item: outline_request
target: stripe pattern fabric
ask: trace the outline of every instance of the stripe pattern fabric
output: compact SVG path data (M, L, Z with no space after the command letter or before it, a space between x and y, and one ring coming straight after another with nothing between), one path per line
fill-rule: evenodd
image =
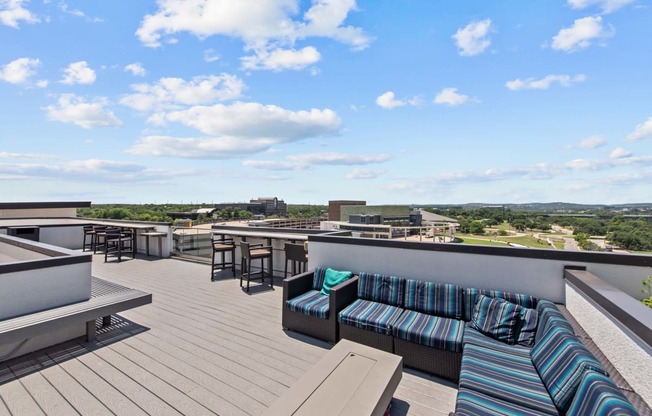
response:
M462 352L462 345L464 326L463 321L430 315L411 310L405 310L393 326L393 335L398 338L406 340L414 343L450 351L458 352Z
M573 334L574 332L572 325L567 320L559 310L554 303L546 300L541 300L537 306L538 318L538 323L535 334L535 344L538 344L545 334L552 328L562 328Z
M611 379L597 372L586 372L583 377L577 392L566 415L571 416L632 416L640 414L625 397Z
M520 324L520 314L522 307L513 303L496 298L492 298L484 295L479 295L471 321L473 327L482 333L498 340L511 344L516 342L517 331Z
M472 316L474 307L477 301L477 297L482 294L494 298L500 298L512 303L516 304L525 308L536 308L538 299L532 296L524 294L520 294L496 290L486 290L474 288L465 288L463 291L463 302L464 314L463 319L466 321L470 321Z
M455 415L474 416L503 415L518 416L537 416L548 415L551 413L542 412L484 394L465 388L459 388L457 398L455 411Z
M387 335L391 335L392 331L392 326L403 311L400 307L362 299L358 299L338 314L338 320L340 324L354 326L358 328L368 330Z
M394 306L402 306L405 281L405 279L394 276L368 273L363 272L359 274L358 287L358 298L360 299L372 301Z
M462 296L463 292L461 287L456 285L407 279L405 283L405 295L404 308L416 311L431 315L455 319L461 319L462 311Z
M313 281L313 290L320 291L321 291L325 277L326 271L327 268L317 267L316 267L314 272Z
M459 383L460 388L464 388L531 409L542 414L557 415L558 411L529 357L511 354L471 344L465 344Z
M318 291L314 290L310 290L293 299L286 301L286 304L289 310L313 317L316 317L322 319L328 319L329 315L329 296L323 295Z
M568 332L562 327L555 326L548 331L532 350L531 359L556 406L564 413L568 410L571 402L585 373L589 371L596 371L608 376L606 369L586 348L574 335Z
M482 334L471 326L471 323L466 323L464 326L463 345L471 344L499 351L508 354L517 355L529 359L530 355L531 349L517 344L509 345L503 342Z
M534 344L538 320L538 313L536 309L528 308L524 308L521 310L520 317L521 324L516 341L517 344L527 347L532 347Z

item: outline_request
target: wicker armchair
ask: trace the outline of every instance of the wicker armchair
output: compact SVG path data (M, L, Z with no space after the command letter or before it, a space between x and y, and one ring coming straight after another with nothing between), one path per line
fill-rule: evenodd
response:
M285 329L302 333L335 344L339 338L339 328L337 320L338 313L356 299L357 291L358 277L355 276L331 289L329 296L319 295L319 291L322 279L315 279L315 272L319 273L325 269L318 268L315 270L309 271L289 278L283 281L283 299L282 324ZM288 301L295 301L305 299L304 306L311 311L303 311L291 310L288 306ZM315 299L310 306L310 298ZM320 316L314 316L317 312ZM319 300L318 296L324 297Z

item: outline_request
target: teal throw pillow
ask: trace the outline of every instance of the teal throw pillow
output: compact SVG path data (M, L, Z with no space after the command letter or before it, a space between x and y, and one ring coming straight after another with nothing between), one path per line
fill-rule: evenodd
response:
M327 267L325 274L324 280L322 288L320 292L323 295L329 295L331 289L341 283L351 278L353 273L349 271L337 271Z

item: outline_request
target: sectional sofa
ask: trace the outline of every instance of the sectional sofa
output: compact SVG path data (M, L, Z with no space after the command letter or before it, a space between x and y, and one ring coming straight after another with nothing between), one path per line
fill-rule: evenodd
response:
M405 366L415 368L459 383L455 415L509 414L514 415L637 415L636 410L608 376L607 370L584 346L573 332L573 328L554 303L527 295L462 287L457 285L362 272L336 286L326 295L319 293L328 269L318 268L312 271L287 279L284 283L283 327L334 343L343 338L401 355Z

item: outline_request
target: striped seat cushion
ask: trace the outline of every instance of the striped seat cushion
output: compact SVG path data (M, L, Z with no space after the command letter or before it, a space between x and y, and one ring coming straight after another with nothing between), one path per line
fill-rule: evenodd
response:
M432 315L455 319L461 319L462 311L462 295L463 291L461 287L456 285L431 282L410 279L406 279L405 286L405 293L404 308Z
M531 354L532 361L558 409L563 413L567 411L583 376L587 371L596 371L608 376L606 369L586 348L575 336L562 327L556 326L550 329L533 348Z
M548 415L551 413L542 412L484 394L465 388L460 388L458 392L455 410L456 416L476 416L499 415L522 416L537 416Z
M481 333L472 327L470 323L466 323L464 326L463 345L470 344L476 345L510 354L518 355L529 359L531 349L517 344L513 345L510 345L487 336Z
M611 379L599 373L593 372L587 372L584 375L567 413L568 416L616 416L637 415L639 414L633 406L625 397Z
M473 309L480 294L495 298L500 298L512 303L516 304L525 308L536 308L537 304L537 298L527 295L495 290L486 290L474 288L465 288L463 291L463 319L466 321L470 321L473 313Z
M289 310L306 315L323 319L328 319L329 315L329 296L323 295L318 291L314 290L310 290L295 298L286 301L286 305Z
M316 267L314 272L313 279L313 290L321 291L325 277L327 267Z
M518 331L518 335L516 341L517 344L527 347L531 348L534 344L536 331L538 322L538 313L536 309L528 308L524 307L521 311L520 316L521 325Z
M483 295L478 295L476 305L470 322L473 327L482 333L509 344L515 344L520 323L520 313L523 308L513 303L497 298L493 298Z
M449 351L462 352L462 343L464 323L463 321L448 318L438 317L410 310L405 310L400 316L393 326L393 334L395 337L419 344Z
M338 314L338 320L340 324L354 326L361 329L370 330L382 334L391 335L392 331L392 323L399 317L403 310L395 306L380 303L362 299L358 299Z
M567 332L574 333L572 326L558 309L554 303L546 300L541 300L537 306L538 318L538 322L535 334L535 344L539 343L543 336L553 327L563 327Z
M546 388L529 358L471 344L465 344L464 349L459 386L496 398L531 409L539 413L556 415L558 412Z
M378 274L364 273L359 273L358 288L358 298L394 306L402 306L405 281L405 279L394 276Z

